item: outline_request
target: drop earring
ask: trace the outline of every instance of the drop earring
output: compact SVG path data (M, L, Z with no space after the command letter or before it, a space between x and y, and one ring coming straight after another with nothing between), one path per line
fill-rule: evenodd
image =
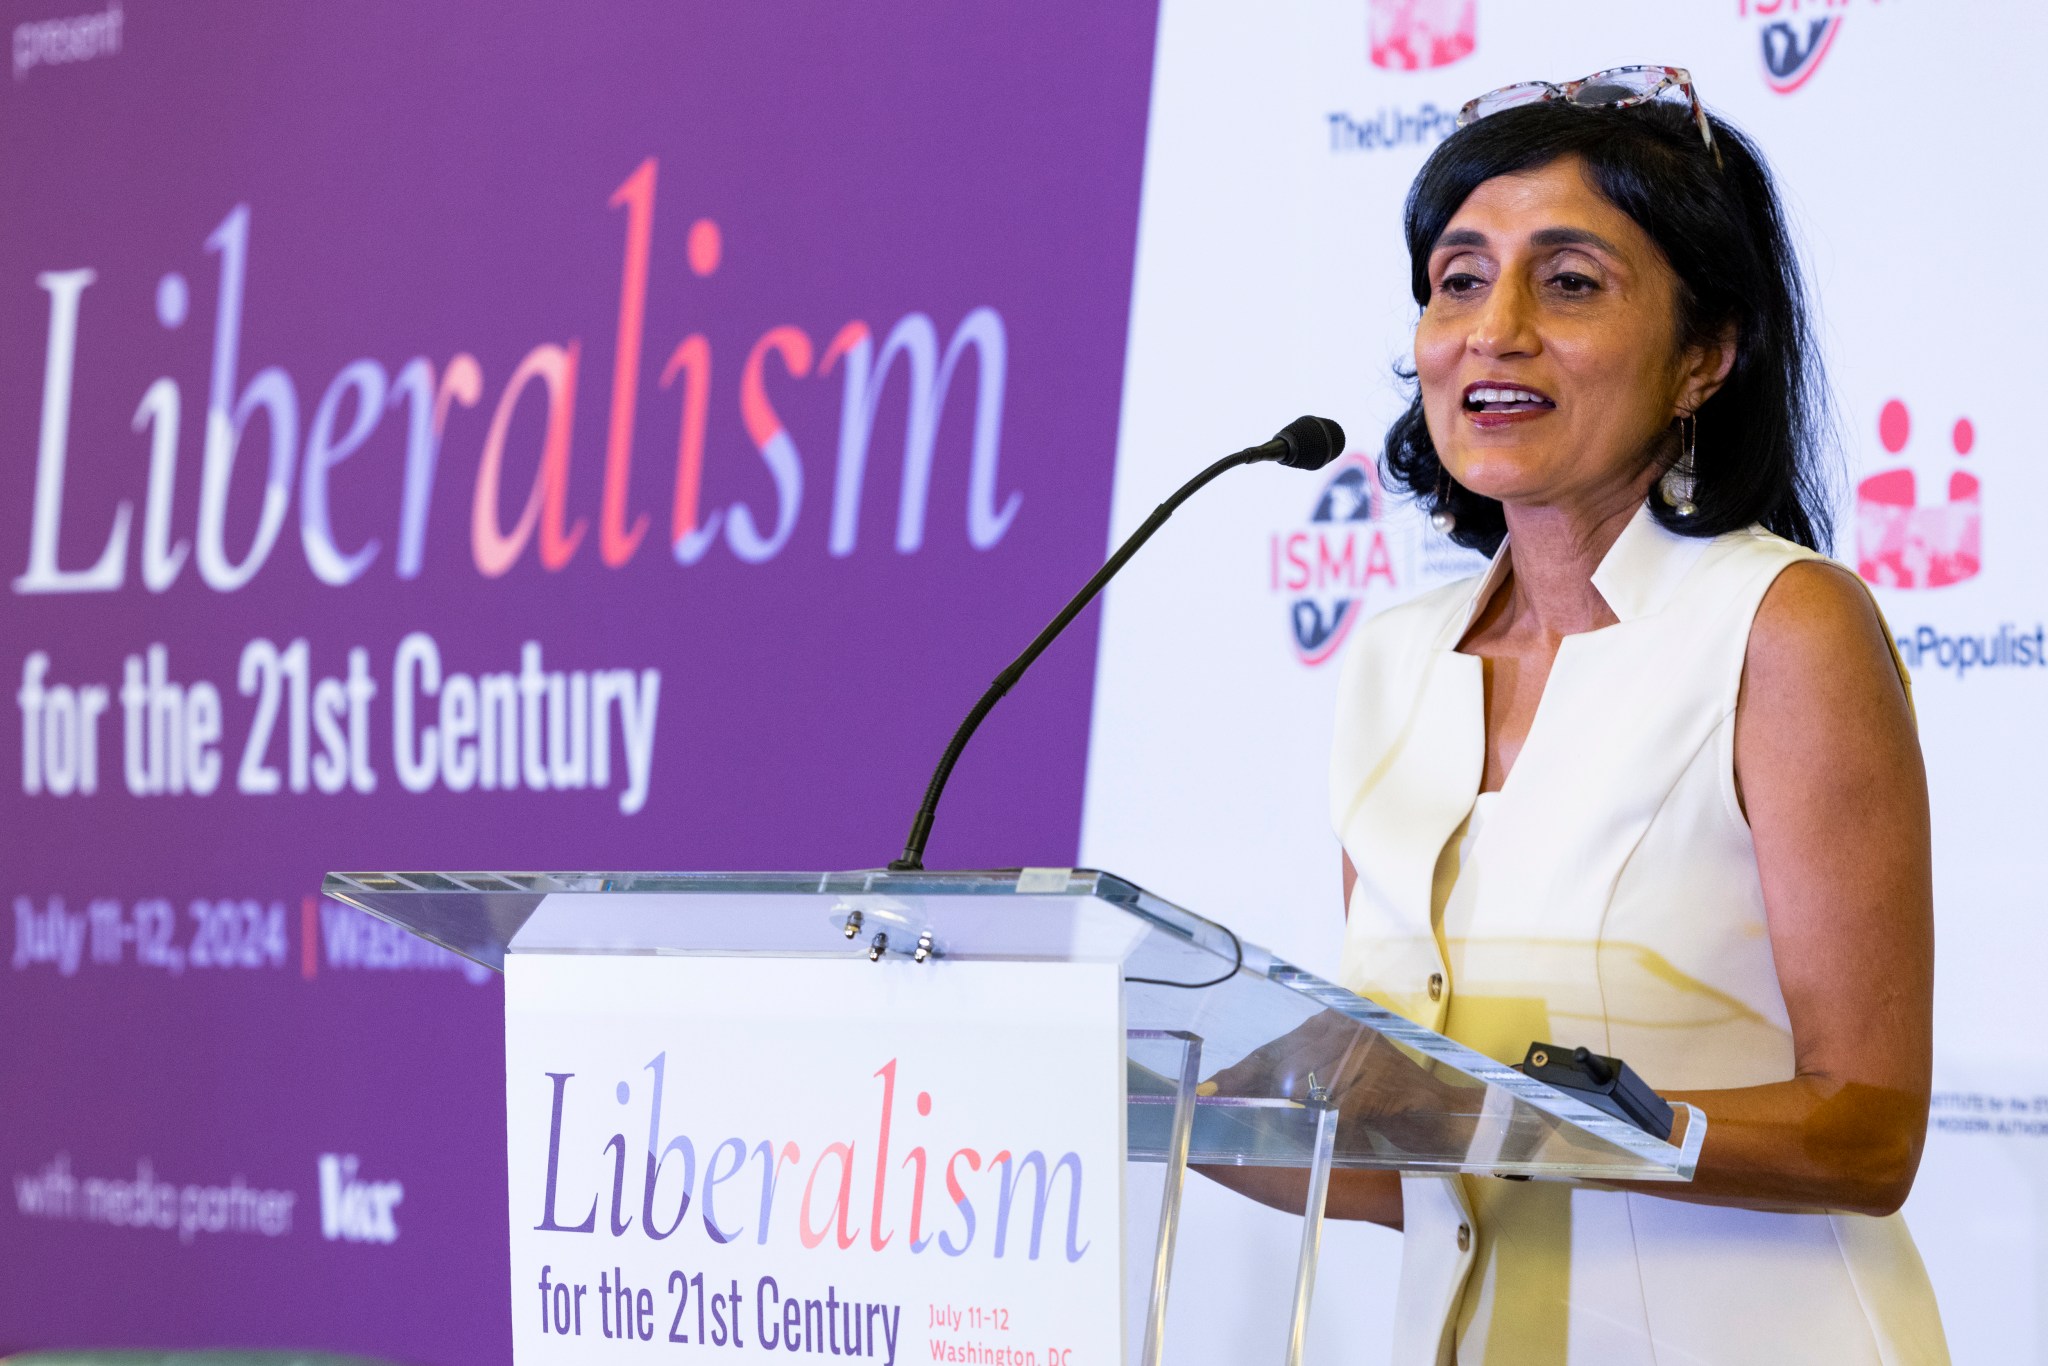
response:
M1430 524L1438 533L1448 535L1456 528L1456 518L1449 508L1450 482L1448 473L1440 468L1439 479L1434 500L1434 509L1430 515Z
M1697 508L1693 498L1696 486L1696 415L1687 412L1678 419L1682 446L1680 459L1664 472L1659 481L1659 492L1663 501L1679 518L1689 518L1697 514Z

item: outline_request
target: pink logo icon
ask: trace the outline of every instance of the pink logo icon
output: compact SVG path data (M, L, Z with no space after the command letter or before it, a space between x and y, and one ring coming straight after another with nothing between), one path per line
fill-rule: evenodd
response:
M1942 587L1975 577L1981 569L1981 492L1978 477L1964 469L1952 469L1947 478L1947 502L1923 505L1919 501L1915 469L1902 465L1865 477L1857 488L1858 571L1869 583L1890 588ZM1896 457L1905 449L1911 433L1911 418L1905 403L1894 398L1885 404L1879 418L1879 437L1885 450ZM1956 420L1949 435L1955 457L1968 457L1974 446L1974 426L1967 417Z
M1476 46L1476 0L1369 0L1368 20L1370 57L1375 66L1393 70L1425 70L1449 65L1471 54Z

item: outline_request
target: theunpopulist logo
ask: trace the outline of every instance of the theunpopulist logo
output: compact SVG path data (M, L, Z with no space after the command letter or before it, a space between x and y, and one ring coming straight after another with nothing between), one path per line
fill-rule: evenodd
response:
M1368 12L1368 41L1371 60L1377 66L1392 70L1427 70L1449 65L1471 54L1475 50L1477 0L1370 0Z
M1966 468L1951 468L1946 476L1945 501L1922 503L1919 475L1911 465L1901 464L1863 478L1857 488L1858 571L1869 583L1888 588L1922 588L1948 586L1974 577L1981 571L1982 494L1979 478ZM1878 424L1880 444L1890 456L1903 455L1912 436L1912 418L1906 403L1894 397L1882 407ZM1958 461L1971 455L1977 441L1974 425L1968 417L1958 417L1949 429L1948 444Z

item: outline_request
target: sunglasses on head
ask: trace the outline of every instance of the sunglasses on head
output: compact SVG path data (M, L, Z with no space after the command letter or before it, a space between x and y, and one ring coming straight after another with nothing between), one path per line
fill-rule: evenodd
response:
M1459 112L1457 124L1460 128L1503 110L1558 100L1584 107L1624 108L1652 102L1676 91L1685 98L1707 149L1721 162L1710 125L1687 69L1652 65L1632 65L1608 69L1561 85L1545 81L1526 81L1498 88L1468 101Z

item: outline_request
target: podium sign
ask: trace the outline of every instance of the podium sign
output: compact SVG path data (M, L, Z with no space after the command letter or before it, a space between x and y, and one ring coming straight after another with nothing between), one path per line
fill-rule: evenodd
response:
M850 1357L863 1361L1113 1363L1123 1358L1121 1229L1126 1060L1117 961L914 963L906 959L523 953L506 956L508 1132L515 1360L524 1365L670 1359L677 1347L710 1348L736 1361Z
M1191 1163L1283 1167L1304 1173L1304 1218L1294 1294L1274 1335L1283 1362L1301 1363L1329 1179L1336 1168L1602 1180L1689 1181L1707 1130L1705 1117L1686 1105L1668 1142L1385 1010L1111 874L1082 868L905 873L881 869L815 873L334 873L326 892L506 973L515 1342L520 1362L583 1362L685 1344L738 1353L825 1354L894 1362L915 1343L920 1362L1161 1366L1184 1171ZM1122 1206L1123 1159L1165 1166L1156 1216ZM1119 1348L1119 1288L1128 1270L1150 1284Z

